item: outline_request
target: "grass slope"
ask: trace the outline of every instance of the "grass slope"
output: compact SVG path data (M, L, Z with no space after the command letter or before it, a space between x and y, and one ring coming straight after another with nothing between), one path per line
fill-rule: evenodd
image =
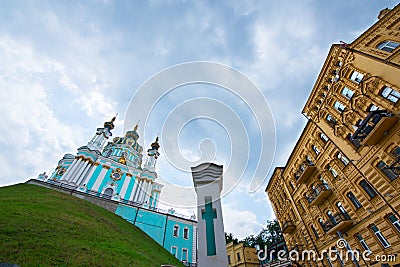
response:
M23 266L152 266L160 267L161 264L170 264L178 266L183 266L178 260L139 229L120 217L88 202L59 192L38 186L26 184L19 184L0 188L0 262L14 263Z

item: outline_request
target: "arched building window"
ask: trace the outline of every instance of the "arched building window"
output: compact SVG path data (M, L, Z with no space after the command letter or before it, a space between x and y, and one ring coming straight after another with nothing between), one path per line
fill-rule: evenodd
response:
M391 52L399 46L400 44L396 42L392 41L385 41L381 43L376 47L379 49L387 52Z

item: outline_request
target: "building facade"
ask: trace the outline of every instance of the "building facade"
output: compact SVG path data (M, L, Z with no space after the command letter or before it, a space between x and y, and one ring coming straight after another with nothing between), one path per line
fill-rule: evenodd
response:
M303 114L308 121L285 167L275 168L266 190L282 229L289 250L294 252L315 251L319 259L312 261L299 257L299 263L304 266L400 266L400 177L400 125L399 120L400 100L400 4L391 10L387 9L381 11L377 22L350 44L345 43L332 45L326 60L303 110Z
M197 224L195 216L188 218L175 214L173 209L166 211L158 209L158 203L163 185L156 182L157 177L156 164L159 154L158 136L148 149L145 164L142 164L143 158L143 149L138 141L137 124L133 130L127 131L124 137L115 137L110 141L114 127L115 116L111 121L104 123L103 127L98 128L95 134L88 144L79 148L77 155L67 154L60 160L53 173L48 177L43 174L39 175L39 179L49 184L88 195L94 198L98 198L100 202L106 200L118 204L111 210L138 227L182 261L192 265L197 262Z
M252 247L245 247L243 243L241 242L237 244L234 244L234 242L231 242L226 245L228 260L229 267L256 267L260 266L260 263L259 263L256 249Z

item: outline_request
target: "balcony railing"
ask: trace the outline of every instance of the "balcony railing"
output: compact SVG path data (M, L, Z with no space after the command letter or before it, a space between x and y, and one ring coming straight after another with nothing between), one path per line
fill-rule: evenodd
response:
M374 145L384 138L384 137L393 127L399 119L396 115L389 113L385 110L376 110L370 112L367 116L362 122L354 134L349 138L357 147L359 144L366 145Z
M352 225L353 225L353 221L347 213L338 213L334 215L324 223L324 226L323 226L325 233L330 234L334 233L338 231L346 230L348 228Z
M317 205L321 204L321 202L329 196L332 192L330 188L327 184L323 183L318 185L312 190L312 192L311 193L307 195L307 199L310 204Z
M282 227L282 232L285 233L289 233L293 232L296 227L294 223L290 220L286 221L285 221Z
M300 166L298 171L296 172L295 177L297 181L297 183L303 183L307 181L311 176L317 168L316 167L312 161L306 160Z

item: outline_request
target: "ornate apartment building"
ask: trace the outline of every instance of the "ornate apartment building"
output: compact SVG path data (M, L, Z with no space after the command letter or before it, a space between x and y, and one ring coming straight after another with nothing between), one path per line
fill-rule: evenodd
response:
M266 190L282 229L289 251L299 252L298 263L303 266L400 266L400 122L400 4L392 9L381 10L377 22L350 44L345 43L332 45L326 60L303 110L303 115L309 120L289 158L285 167L279 167L275 169ZM314 250L319 258L307 260L301 257L302 252Z

